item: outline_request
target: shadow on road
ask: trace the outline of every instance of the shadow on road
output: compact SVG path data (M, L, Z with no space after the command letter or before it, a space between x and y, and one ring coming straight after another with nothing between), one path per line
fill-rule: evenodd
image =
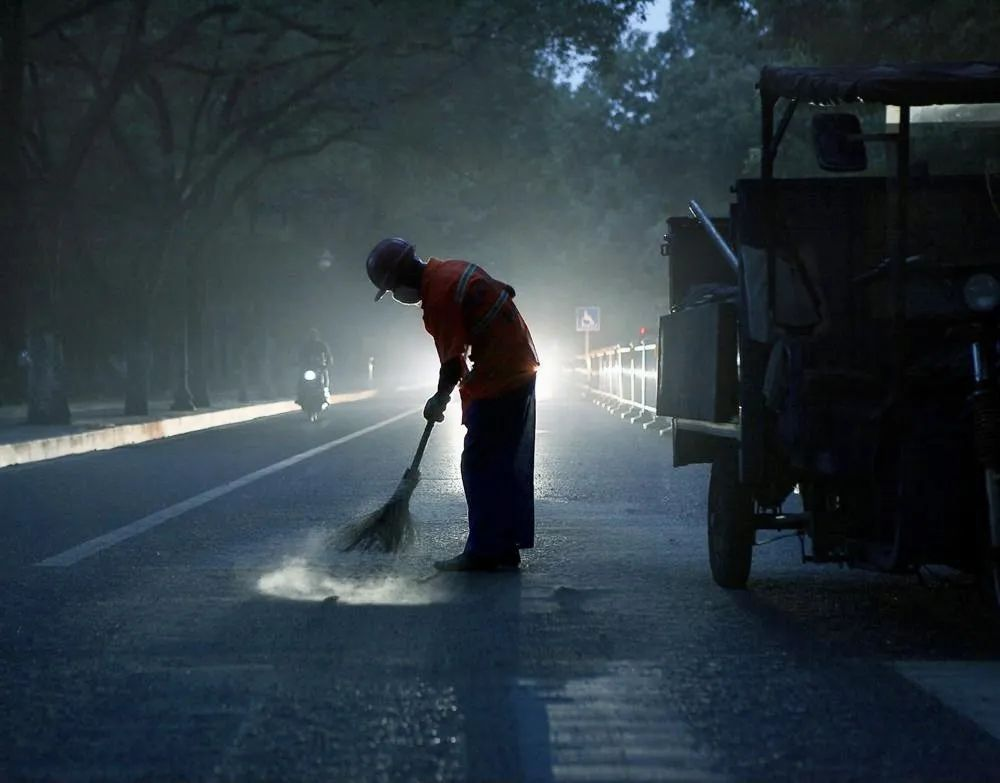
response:
M547 721L544 704L516 683L521 669L521 575L517 573L432 575L417 571L412 560L375 555L336 555L322 563L293 557L256 581L260 592L239 604L207 637L184 640L203 661L207 649L242 664L267 663L267 672L255 672L244 681L251 696L254 733L243 728L229 743L227 769L234 775L259 773L262 760L255 738L270 737L267 766L286 775L310 777L300 758L324 759L326 779L392 779L551 780ZM297 726L301 741L290 743L286 734ZM288 710L302 710L297 721Z

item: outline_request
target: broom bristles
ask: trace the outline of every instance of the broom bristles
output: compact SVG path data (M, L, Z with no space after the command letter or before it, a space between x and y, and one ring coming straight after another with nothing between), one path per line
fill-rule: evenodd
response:
M412 475L408 470L390 500L378 510L367 515L344 530L339 536L339 548L345 552L353 550L395 552L409 545L414 537L412 516L409 511L409 500L419 480L419 473Z

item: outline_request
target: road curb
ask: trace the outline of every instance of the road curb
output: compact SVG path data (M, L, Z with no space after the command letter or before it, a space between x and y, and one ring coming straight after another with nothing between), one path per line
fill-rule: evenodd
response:
M0 468L143 443L223 426L248 422L258 419L298 411L299 407L293 400L281 401L203 412L132 424L110 426L88 431L0 445ZM375 396L376 390L363 391L331 395L329 404L334 405L363 400Z

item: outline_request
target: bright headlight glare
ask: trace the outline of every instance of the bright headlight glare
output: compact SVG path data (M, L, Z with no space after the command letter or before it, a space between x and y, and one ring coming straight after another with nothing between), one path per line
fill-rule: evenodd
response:
M316 379L317 375L313 370L308 370L304 372L303 378L307 381L312 381Z
M1000 304L1000 283L994 275L986 273L978 273L968 278L963 289L965 302L970 309L976 312L991 312Z

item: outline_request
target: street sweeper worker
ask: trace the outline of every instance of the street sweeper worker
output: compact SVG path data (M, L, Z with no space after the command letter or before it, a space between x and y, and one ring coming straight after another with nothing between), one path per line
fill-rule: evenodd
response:
M463 424L467 426L460 466L468 509L469 534L463 553L434 564L441 571L476 571L515 568L520 564L519 550L534 546L533 478L535 422L535 378L539 362L528 328L514 303L514 288L488 275L481 267L463 260L421 259L410 242L395 236L378 242L367 258L367 274L377 289L376 302L388 292L401 304L422 306L425 329L433 337L440 361L437 391L425 402L424 417L429 421L441 422L455 386L460 388Z

